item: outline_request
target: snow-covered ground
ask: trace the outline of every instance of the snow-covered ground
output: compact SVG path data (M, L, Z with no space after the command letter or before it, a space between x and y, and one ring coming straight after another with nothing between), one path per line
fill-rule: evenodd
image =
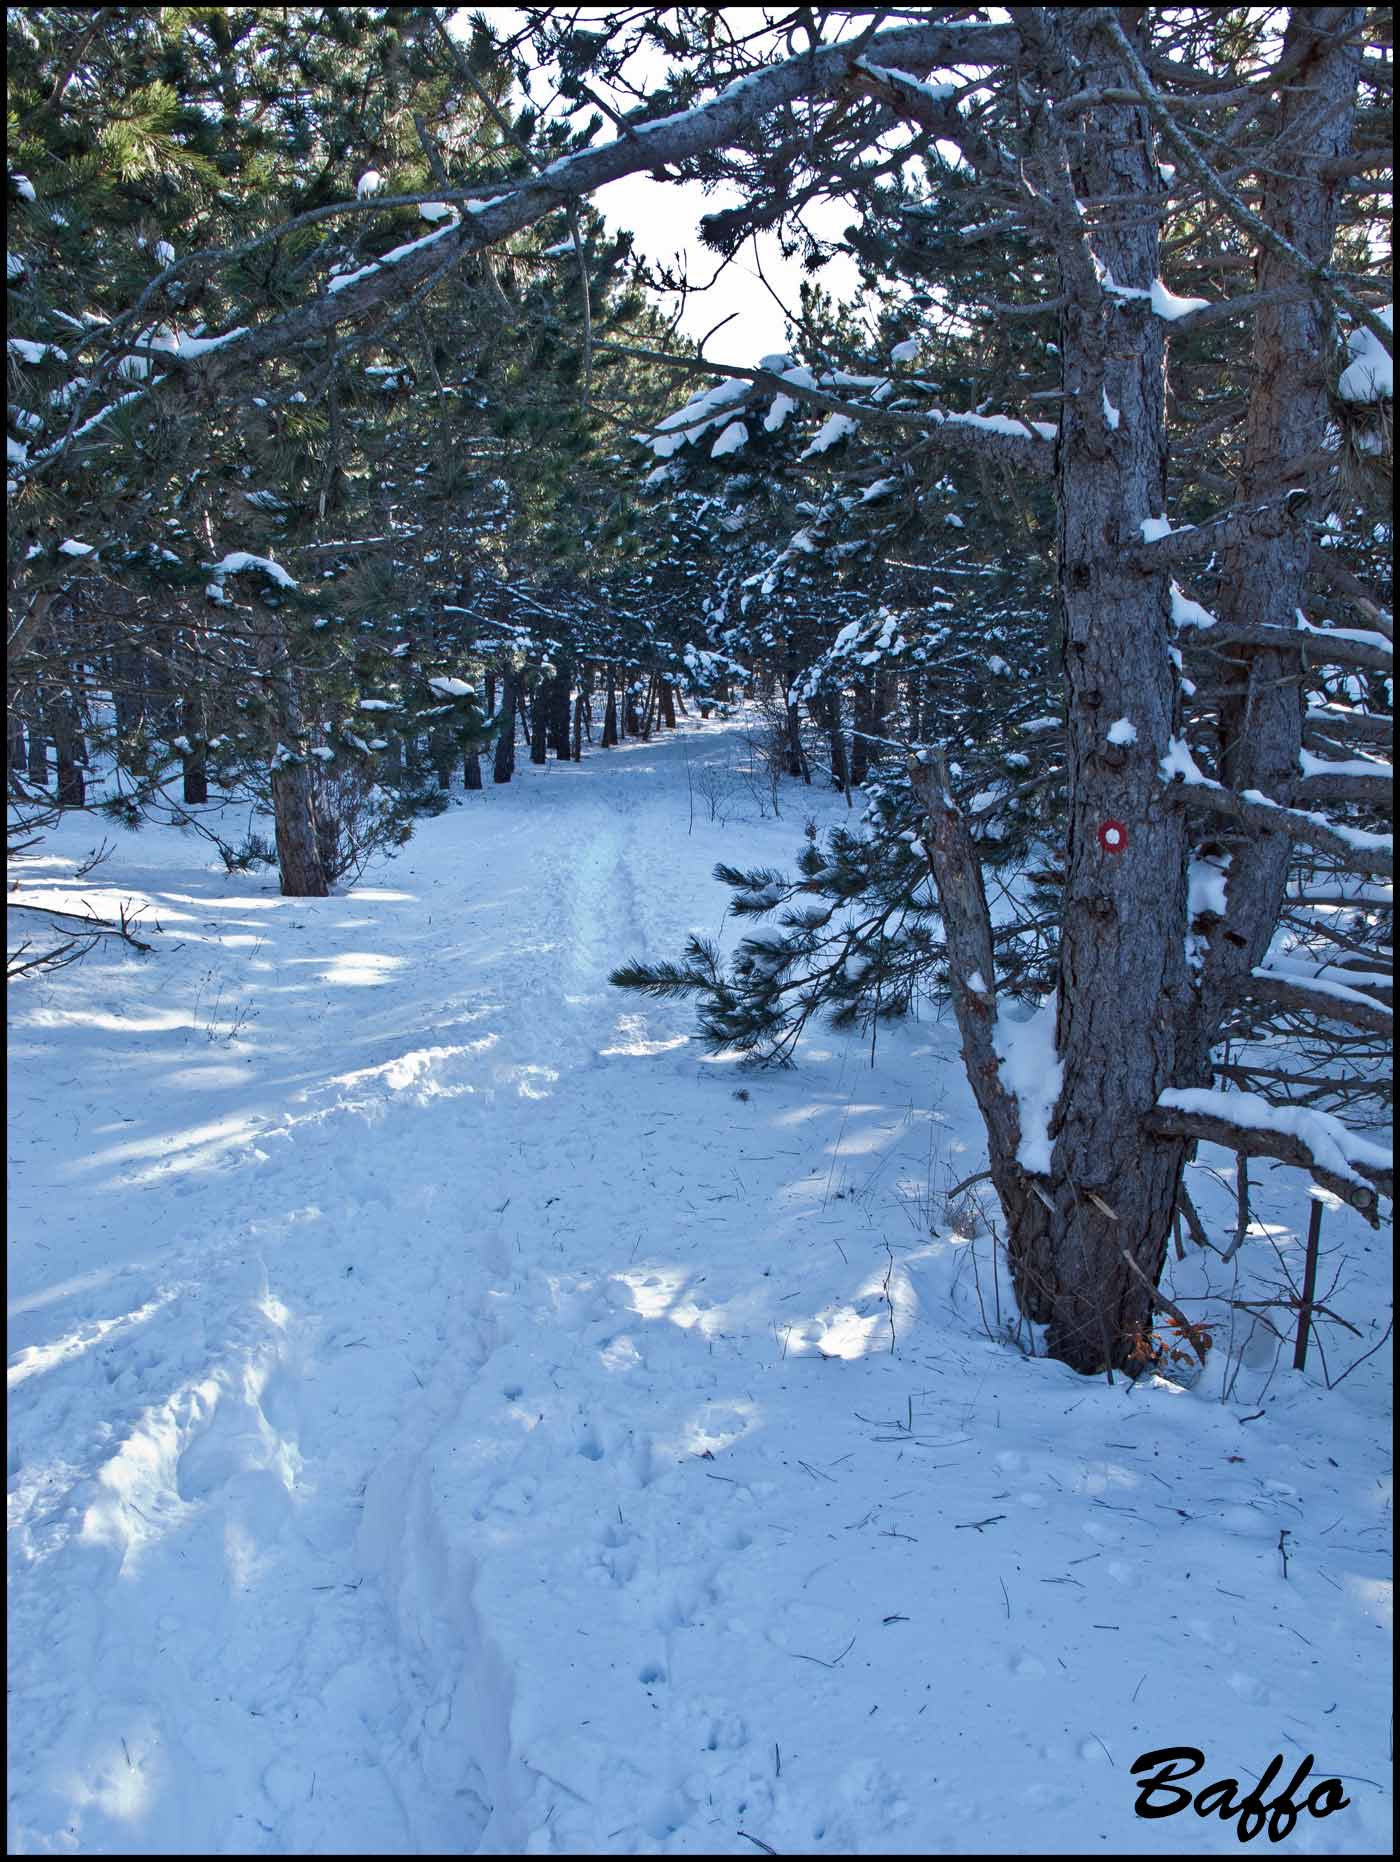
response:
M879 1040L811 1032L794 1072L753 1074L699 1053L689 1010L612 991L605 973L628 955L676 955L688 930L717 931L728 898L711 865L789 862L806 816L846 818L839 799L787 785L778 822L733 787L715 822L685 774L733 766L740 729L711 723L468 795L342 897L284 901L264 874L230 879L174 830L119 833L110 863L72 884L99 826L79 818L18 865L24 897L146 902L161 931L148 958L108 944L74 967L10 992L10 1841L11 1853L1208 1853L1238 1847L1233 1821L1135 1817L1134 1759L1162 1746L1203 1750L1193 1788L1315 1755L1314 1774L1343 1776L1347 1808L1298 1823L1285 1852L1367 1854L1389 1846L1388 1365L1381 1351L1331 1392L1237 1310L1199 1383L1085 1381L1006 1342L1007 1285L977 1220L952 1220L942 1193L984 1157L951 1023L927 1021ZM1324 1225L1333 1308L1360 1330L1324 1329L1332 1376L1379 1339L1389 1310L1389 1243L1341 1208ZM1296 1173L1256 1168L1256 1229L1238 1258L1240 1298L1266 1298L1298 1260L1309 1200ZM1170 1285L1218 1322L1236 1270L1192 1253ZM1203 1153L1192 1188L1222 1240L1234 1222L1228 1157Z

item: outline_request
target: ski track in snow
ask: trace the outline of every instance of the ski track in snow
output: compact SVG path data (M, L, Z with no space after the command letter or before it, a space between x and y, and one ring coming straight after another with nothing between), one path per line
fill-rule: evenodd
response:
M1130 1761L1157 1745L1202 1746L1209 1778L1258 1773L1275 1751L1384 1781L1380 1439L1363 1375L1330 1396L1296 1379L1260 1420L1164 1382L1107 1389L977 1336L959 1254L904 1218L934 1142L972 1171L978 1143L951 1029L932 1023L885 1037L872 1074L864 1042L811 1035L797 1073L740 1077L684 1041L692 1011L611 991L606 971L627 956L674 954L688 929L714 930L727 895L703 877L715 858L790 859L803 817L840 804L787 790L783 821L687 828L684 759L728 756L738 734L716 726L523 777L424 825L409 851L342 898L292 902L196 868L189 840L123 837L123 881L137 868L166 930L152 959L95 957L35 992L13 1039L11 1437L11 1853L754 1853L747 1831L783 1854L1231 1849L1233 1824L1135 1819ZM1300 1826L1290 1850L1357 1854L1385 1846L1387 1794L1357 1783L1348 1812ZM1279 1580L1279 1530L1292 1534L1290 1581ZM245 997L258 1018L225 1038Z

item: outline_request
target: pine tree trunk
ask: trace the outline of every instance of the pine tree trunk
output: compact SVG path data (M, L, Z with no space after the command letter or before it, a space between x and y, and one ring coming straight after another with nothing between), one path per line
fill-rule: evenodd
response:
M1290 13L1279 56L1287 60L1309 47L1284 97L1278 128L1282 155L1270 164L1258 211L1311 261L1322 266L1330 262L1345 182L1323 176L1320 168L1351 149L1361 51L1356 36L1364 16L1361 9L1295 8ZM1293 463L1322 454L1329 424L1329 374L1338 345L1330 314L1318 298L1263 305L1255 316L1253 372L1236 503L1262 499L1308 483ZM1305 705L1302 655L1241 645L1222 656L1218 681L1226 690L1219 709L1221 779L1231 788L1284 797L1298 773ZM1284 836L1253 835L1233 846L1225 916L1210 933L1193 1039L1195 1084L1210 1084L1209 1055L1224 1013L1255 966L1263 962L1277 924L1293 847ZM1220 622L1270 626L1297 639L1296 616L1302 612L1310 540L1301 521L1223 549L1217 614ZM1296 281L1288 262L1264 246L1258 261L1257 289L1263 293Z
M825 693L808 700L813 721L826 733L831 761L832 786L846 794L849 803L850 785L840 714L840 700L836 694Z
M616 686L613 674L609 671L607 683L604 719L600 747L606 748L615 746L618 740L618 711Z
M480 791L483 786L479 750L474 748L464 753L464 784L467 791Z
M550 745L558 760L570 760L572 711L571 675L569 668L561 668L552 685L549 728Z
M805 784L810 785L811 777L801 738L800 709L796 702L789 701L786 705L785 768L788 775L802 780Z
M268 726L271 739L272 762L270 781L281 892L291 897L325 897L329 889L317 830L313 773L304 756L304 733L295 673L277 618L271 613L260 616L255 625L255 647L268 698Z
M1021 1108L999 1075L993 1027L1015 1013L994 1004L990 924L975 849L941 779L917 771L930 812L930 848L952 963L953 998L969 1073L987 1124L993 1176L1008 1221L1010 1261L1021 1311L1046 1326L1049 1353L1085 1374L1130 1363L1135 1343L1150 1326L1186 1145L1149 1139L1145 1121L1163 1090L1179 1083L1178 1020L1190 984L1185 964L1187 828L1157 770L1179 725L1180 698L1172 659L1167 577L1145 577L1126 560L1144 518L1163 511L1165 490L1163 324L1146 301L1158 268L1157 220L1150 214L1117 214L1095 226L1092 254L1072 198L1127 195L1149 201L1158 187L1149 119L1138 105L1101 101L1076 116L1069 130L1048 110L1035 127L1028 174L1046 203L1043 227L1059 262L1063 412L1057 452L1057 606L1068 714L1069 820L1055 1032L1061 1087L1045 1133L1021 1130ZM1100 8L1021 14L1035 80L1051 97L1131 93L1130 71L1103 28ZM1128 718L1137 741L1110 745L1108 726ZM1102 290L1100 266L1139 297L1123 298ZM1125 30L1143 40L1142 16L1119 12ZM1104 403L1120 411L1111 429Z
M877 734L876 723L876 701L874 681L868 677L858 680L855 686L853 728L849 775L852 787L858 788L866 780L871 762L870 738Z
M30 784L42 789L47 789L49 774L47 735L44 725L44 707L40 690L37 685L28 696L25 706L27 749L26 775Z
M1120 285L1145 294L1126 301L1103 292L1074 230L1061 234L1063 408L1058 453L1058 605L1067 700L1070 798L1056 1029L1064 1085L1051 1122L1050 1220L1019 1225L1012 1241L1013 1267L1027 1311L1048 1321L1048 1351L1082 1372L1124 1365L1153 1316L1152 1295L1164 1261L1185 1151L1183 1143L1144 1141L1144 1122L1163 1090L1178 1084L1177 1019L1190 985L1185 964L1187 826L1157 772L1181 720L1166 578L1146 578L1125 563L1123 552L1165 503L1164 325L1144 299L1159 271L1157 222L1147 214L1114 216L1095 231L1094 255ZM1149 119L1137 106L1112 103L1094 109L1073 142L1075 191L1082 198L1111 191L1150 199L1158 187ZM1097 9L1047 15L1039 54L1055 93L1132 88L1124 61L1099 28ZM1137 733L1132 746L1108 745L1108 726L1126 716ZM1109 821L1124 824L1127 844L1113 852L1101 838ZM1045 129L1045 173L1065 158ZM1121 416L1111 432L1104 411L1105 397ZM1129 34L1144 38L1141 14Z
M498 718L499 728L493 763L493 782L497 784L508 783L512 778L515 765L516 737L516 717L518 698L518 678L513 668L503 675L500 713Z
M677 726L675 703L671 686L668 681L662 680L659 684L659 701L661 723L667 728L674 730Z
M47 711L48 730L54 744L56 761L56 795L59 806L79 808L85 806L85 788L83 771L84 747L80 732L77 708L71 692L65 690L49 700Z
M556 681L548 678L536 686L533 696L530 736L530 759L533 764L544 765L547 761L550 719L553 706L553 689Z
M134 650L116 650L110 656L115 728L119 744L137 729L145 715L145 677L142 656Z
M281 893L293 897L327 897L328 886L316 822L310 770L302 763L283 763L273 770L271 785Z
M205 749L205 726L201 708L195 700L186 699L182 706L181 731L191 748L182 754L183 776L183 800L189 805L200 805L208 802L208 788Z
M624 701L622 709L622 725L623 735L638 738L643 736L642 724L637 712L635 691L630 681L624 692Z
M7 774L13 775L25 766L27 753L24 721L18 707L14 705L7 714Z
M585 698L581 688L575 697L572 723L571 744L571 756L574 761L581 761L585 710Z

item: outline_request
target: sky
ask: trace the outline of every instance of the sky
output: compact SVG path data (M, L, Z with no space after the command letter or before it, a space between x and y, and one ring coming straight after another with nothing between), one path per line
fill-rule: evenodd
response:
M785 259L774 233L757 234L715 278L721 259L702 245L698 229L701 217L738 201L737 189L706 192L700 183L658 182L645 172L625 177L598 191L593 202L611 225L632 231L638 255L684 273L694 285L716 280L708 290L692 291L680 315L679 330L699 342L719 323L725 324L704 345L710 360L744 366L785 348L785 306L796 313L804 271L800 258ZM827 240L839 238L852 217L849 207L835 201L806 208L803 219L813 233ZM850 258L840 254L815 275L817 281L837 298L850 299L860 289L856 266ZM494 28L508 32L519 17L516 9L491 9ZM576 8L582 19L611 11L605 7ZM755 8L724 9L743 16L750 30ZM464 25L470 15L465 9L454 17ZM659 83L664 71L658 58L655 75ZM673 312L677 301L672 295L665 307ZM636 69L642 74L646 60L638 59Z

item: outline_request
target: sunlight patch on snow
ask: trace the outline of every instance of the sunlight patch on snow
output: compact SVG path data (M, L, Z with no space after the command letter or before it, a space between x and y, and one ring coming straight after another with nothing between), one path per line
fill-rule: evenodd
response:
M877 1334L881 1332L888 1339L888 1318L885 1312L863 1315L850 1306L841 1309L826 1321L813 1340L816 1346L825 1356L852 1359L859 1358L878 1348Z
M1133 1490L1141 1485L1140 1477L1128 1469L1114 1463L1105 1462L1099 1464L1091 1463L1082 1470L1072 1490L1095 1496L1101 1495L1113 1490Z
M123 1576L132 1576L140 1553L163 1537L167 1526L156 1517L161 1507L170 1515L170 1497L176 1492L176 1473L182 1433L169 1403L146 1411L133 1431L97 1475L98 1495L86 1507L78 1537L82 1543L108 1547L120 1555Z
M612 1339L599 1353L600 1362L606 1370L616 1373L641 1367L644 1361L631 1338L624 1334Z
M625 1272L612 1277L617 1282L626 1287L631 1294L633 1310L645 1318L652 1319L668 1316L671 1306L686 1283L687 1270L679 1267Z
M1389 1630L1393 1621L1393 1585L1388 1578L1366 1578L1353 1573L1346 1577L1347 1590L1365 1615L1375 1618L1379 1625Z
M478 1055L495 1046L499 1038L495 1033L468 1044L436 1047L412 1050L381 1064L329 1077L327 1086L353 1088L379 1079L390 1091L400 1092L417 1085L422 1098L437 1096L449 1091L431 1077L456 1056Z
M144 1765L132 1756L132 1740L128 1734L125 1746L118 1744L88 1759L88 1776L70 1775L65 1782L66 1795L77 1809L93 1807L113 1820L133 1821L147 1810L153 1784Z
M651 1039L648 1035L648 1023L645 1015L634 1014L621 1016L616 1025L616 1040L614 1045L598 1050L603 1056L626 1056L649 1057L687 1045L688 1036L682 1035L665 1039Z
M190 1029L189 1015L178 1011L150 1009L141 1014L131 1010L124 1014L93 1008L67 1010L40 1007L30 1017L33 1026L46 1028L83 1027L106 1032L127 1034L168 1032Z
M232 1114L188 1129L132 1141L70 1161L64 1167L66 1174L74 1177L101 1169L129 1165L143 1166L113 1180L124 1187L138 1187L164 1177L210 1168L230 1150L250 1148L253 1139L265 1130L263 1123L255 1114Z
M344 952L332 959L321 980L329 984L344 987L377 987L387 982L394 972L404 967L405 959L369 952Z
M519 1097L531 1100L543 1100L552 1097L552 1089L560 1077L558 1069L532 1064L496 1068L494 1076L498 1084L514 1087Z
M144 1323L176 1297L174 1291L167 1291L132 1311L109 1319L93 1321L45 1345L25 1347L17 1353L7 1368L7 1388L12 1388L60 1363L80 1357L116 1330L129 1331ZM37 1304L31 1300L11 1308L12 1313L20 1309L20 1305Z
M700 1415L693 1417L684 1425L677 1446L680 1453L693 1456L702 1456L707 1453L717 1456L743 1439L755 1430L758 1410L755 1402L736 1400L707 1404Z

